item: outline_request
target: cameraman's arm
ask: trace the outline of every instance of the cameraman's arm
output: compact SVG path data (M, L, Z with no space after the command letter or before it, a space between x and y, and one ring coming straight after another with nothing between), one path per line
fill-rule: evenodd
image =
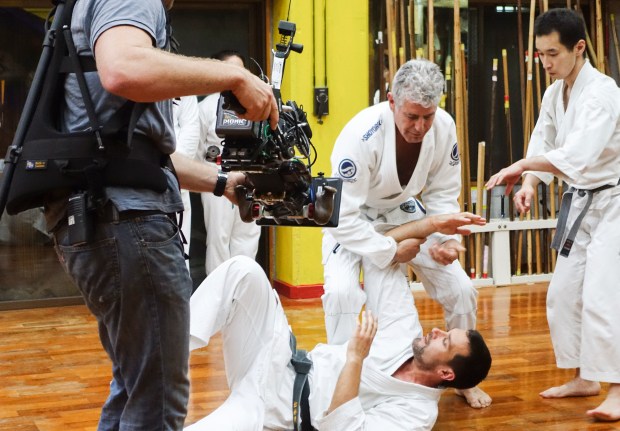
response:
M218 169L212 165L206 164L196 160L191 159L179 153L173 153L171 157L181 188L196 192L213 192L217 179ZM245 180L245 175L239 172L229 172L224 195L227 198L233 203L237 204L237 199L234 191L236 186L244 184Z
M153 47L153 41L148 33L137 27L120 25L110 28L100 35L95 43L94 51L98 70L102 84L106 91L137 102L152 102L186 95L205 94L231 90L247 111L242 117L255 122L269 118L272 129L277 126L278 111L272 88L250 72L241 67L211 59L192 58L174 54Z

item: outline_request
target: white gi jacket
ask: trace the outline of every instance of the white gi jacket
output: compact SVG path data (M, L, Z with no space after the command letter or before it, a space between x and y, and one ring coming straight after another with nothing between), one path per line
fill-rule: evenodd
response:
M347 345L333 345L319 344L309 354L313 362L313 368L309 375L310 387L309 402L313 426L321 431L370 431L407 430L416 431L431 430L436 421L438 413L438 403L443 390L397 380L391 376L403 362L412 356L412 338L395 336L391 337L378 334L374 341L370 355L364 362L359 393L358 397L344 404L326 416L325 413L330 404L340 372L345 363ZM294 374L290 365L281 380L277 400L268 396L266 404L265 429L289 429L292 417L291 408L291 398Z
M620 114L620 93L614 80L596 70L586 61L573 85L567 111L564 110L563 99L564 80L557 80L545 91L540 114L528 147L527 157L543 155L558 169L564 174L559 178L577 189L592 189L608 184L616 184L619 178L620 168L620 125L618 121ZM553 174L541 172L531 172L548 184L553 178Z
M331 157L332 175L344 180L338 228L324 229L324 234L333 236L336 241L353 253L367 257L380 268L384 268L392 261L397 246L393 239L376 232L371 222L389 210L397 207L411 197L420 194L429 215L460 212L458 198L461 187L460 163L454 122L448 113L438 107L431 130L424 137L417 165L407 185L401 187L396 166L395 129L394 117L387 101L365 109L358 114L346 125L337 139ZM446 236L441 242L450 238Z

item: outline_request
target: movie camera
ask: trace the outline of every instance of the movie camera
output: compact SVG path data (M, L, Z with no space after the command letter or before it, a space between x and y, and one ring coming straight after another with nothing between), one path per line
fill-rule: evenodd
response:
M342 180L338 178L329 178L320 173L313 178L310 169L316 160L316 150L311 142L312 134L305 111L293 101L282 102L280 91L285 62L291 51L301 53L304 45L293 43L297 25L287 21L280 21L278 28L281 37L274 50L271 81L279 112L279 123L273 131L267 121L253 122L238 117L246 111L231 92L223 92L219 99L216 126L216 134L222 138L222 153L216 158L223 172L240 171L246 175L246 185L237 187L236 191L242 221L255 222L260 225L311 226L335 227L338 221Z

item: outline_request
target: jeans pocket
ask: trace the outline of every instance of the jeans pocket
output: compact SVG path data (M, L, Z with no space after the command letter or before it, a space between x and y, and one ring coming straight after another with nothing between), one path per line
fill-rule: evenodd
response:
M56 246L58 254L67 272L81 292L88 307L95 316L100 317L113 304L117 301L120 295L119 255L115 238L107 238L86 245L74 246L60 244Z
M142 242L146 247L151 247L166 246L175 241L181 241L178 235L179 231L178 226L173 222L171 218L162 214L160 215L152 215L140 218L135 220L136 233Z

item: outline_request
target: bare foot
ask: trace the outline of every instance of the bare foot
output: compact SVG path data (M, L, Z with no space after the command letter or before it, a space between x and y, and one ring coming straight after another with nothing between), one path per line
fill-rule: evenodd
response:
M601 421L616 421L620 420L620 384L611 384L609 390L607 397L603 403L594 409L586 411L587 415Z
M475 408L483 408L487 407L491 405L492 401L491 397L478 387L462 390L456 389L455 392L456 394L465 398L470 407Z
M599 395L601 387L599 383L594 381L585 380L579 377L576 377L564 385L550 388L540 393L539 395L544 398L562 398L567 397L590 396Z

